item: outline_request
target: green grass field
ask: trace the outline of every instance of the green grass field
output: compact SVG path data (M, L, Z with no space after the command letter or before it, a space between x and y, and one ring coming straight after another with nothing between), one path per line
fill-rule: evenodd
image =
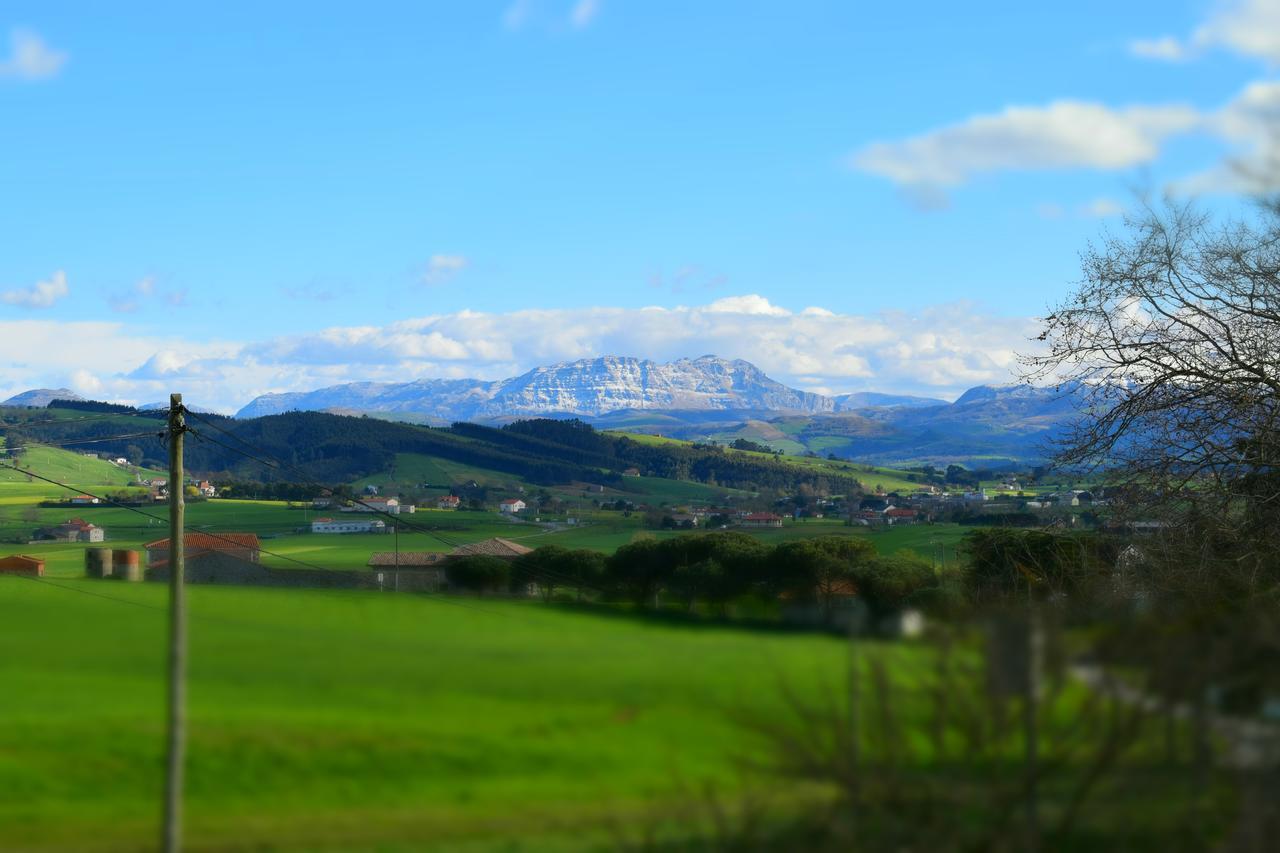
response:
M24 451L19 460L19 467L33 471L45 477L71 485L90 486L127 486L136 483L135 470L144 478L165 477L163 473L142 469L125 469L104 460L63 449L43 446L34 446ZM0 469L0 483L24 484L29 482L50 494L59 492L58 487L29 478L26 474L5 467ZM0 460L6 466L15 464L12 459L5 457Z
M608 847L610 822L636 823L651 805L677 801L708 783L730 793L743 783L736 764L754 753L753 741L730 720L731 712L782 713L781 682L805 697L842 678L843 642L818 636L756 634L731 630L660 627L627 619L568 613L532 604L357 593L192 587L188 827L199 849L453 849L465 838L483 849L566 849L592 838ZM149 849L157 836L162 734L165 590L161 585L79 581L40 582L0 577L0 623L5 626L6 654L0 657L0 757L0 835L7 849Z
M619 496L667 506L700 501L720 502L735 492L695 483L647 477L625 477L618 487L583 497L583 484L551 489L575 507L569 512L583 522L582 526L554 529L525 521L515 523L492 512L444 512L429 510L402 517L397 546L403 551L447 551L456 545L498 536L513 539L531 547L550 543L610 553L640 535L673 536L675 531L644 531L641 517L590 509L591 498L606 500ZM37 507L40 500L65 499L71 492L9 470L10 477L0 479L0 554L22 553L45 557L47 574L56 577L79 577L83 572L84 544L26 544L35 527L53 525L76 515L104 528L111 546L132 549L167 535L168 504L162 502L142 508L142 513L108 505L55 508ZM187 527L194 531L256 533L263 540L263 563L284 569L302 564L329 569L364 569L372 552L395 549L397 538L387 534L329 535L309 533L310 520L328 514L278 501L216 500L191 502L187 508ZM812 520L795 523L788 520L783 528L748 531L769 543L823 535L869 536L883 553L912 549L927 558L952 563L956 545L964 530L954 525L899 527L881 532L846 526L835 520ZM133 475L110 463L55 448L35 448L25 459L37 473L92 491L119 490ZM442 476L455 483L465 478L490 477L488 485L502 484L514 492L522 484L495 472L484 472L409 453L399 456L396 471L423 483ZM819 469L834 464L826 459L794 458L791 463Z

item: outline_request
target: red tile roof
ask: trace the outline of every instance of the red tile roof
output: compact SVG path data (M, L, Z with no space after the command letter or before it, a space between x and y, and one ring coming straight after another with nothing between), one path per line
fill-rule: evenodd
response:
M498 537L487 540L460 546L451 551L449 555L454 557L469 556L482 556L514 557L530 553L533 549L507 539Z
M231 550L237 548L259 550L260 546L259 540L256 534L248 533L225 533L211 534L196 532L189 532L184 535L186 549L223 550ZM170 546L170 539L166 538L147 543L143 547L148 550L159 549L168 550Z

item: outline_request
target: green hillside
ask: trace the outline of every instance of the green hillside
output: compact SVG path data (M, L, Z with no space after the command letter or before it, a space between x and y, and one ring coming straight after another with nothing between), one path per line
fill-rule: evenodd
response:
M54 447L34 446L23 451L18 460L18 467L45 477L72 485L88 487L98 485L119 487L137 483L133 467L123 468L95 456L91 457L69 450ZM0 483L21 483L34 482L25 474L5 467L0 469ZM151 470L136 469L144 479L163 475ZM4 455L0 462L7 466L14 464L14 460ZM45 484L42 488L52 493L58 491L57 487Z
M631 620L571 614L530 604L458 601L436 597L199 587L191 589L190 725L187 830L203 849L452 849L465 838L473 849L597 849L617 846L619 830L641 838L651 809L666 812L708 784L731 799L746 783L739 761L754 750L750 735L732 721L745 712L774 718L787 712L781 686L810 699L844 676L844 642L834 638L661 627ZM108 584L111 600L13 578L0 578L0 605L10 641L0 669L8 700L0 704L0 787L23 795L0 798L0 835L8 848L28 850L147 849L158 835L166 590L159 584ZM103 583L67 581L69 589L100 593ZM801 794L790 783L770 785L774 793Z
M792 455L785 453L781 456L755 451L726 448L725 453L763 460L773 460L817 476L855 477L867 492L880 485L886 491L912 491L921 485L922 480L908 472L888 467L864 464L843 459L830 459L819 456ZM617 435L624 436L638 443L653 446L693 446L696 442L658 435L629 433L618 431ZM735 434L733 438L740 438L744 436Z

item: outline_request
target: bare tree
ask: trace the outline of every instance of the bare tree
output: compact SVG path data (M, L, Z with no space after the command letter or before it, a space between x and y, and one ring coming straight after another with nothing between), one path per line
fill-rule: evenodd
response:
M1083 397L1085 410L1058 448L1058 464L1106 472L1111 481L1121 480L1162 509L1167 520L1250 533L1233 540L1254 543L1247 558L1254 561L1273 555L1280 501L1280 202L1261 204L1251 219L1220 222L1188 205L1148 206L1127 221L1125 232L1089 249L1083 257L1084 278L1074 293L1045 319L1046 352L1025 359L1031 381L1050 381Z

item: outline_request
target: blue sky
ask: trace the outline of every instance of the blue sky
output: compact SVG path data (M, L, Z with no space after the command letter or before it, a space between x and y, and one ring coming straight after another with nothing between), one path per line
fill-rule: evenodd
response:
M1078 276L1078 252L1105 229L1117 230L1135 191L1198 193L1208 205L1234 204L1223 157L1254 153L1258 110L1280 102L1273 69L1280 60L1280 2L1040 3L685 2L554 0L332 4L85 4L42 1L0 7L0 357L0 391L66 383L87 394L143 402L186 387L215 407L231 409L258 393L353 380L508 374L548 361L606 353L664 358L709 352L752 359L781 380L819 390L885 389L951 395L973 383L1004 380L1031 324ZM33 358L31 346L44 338L63 355Z

